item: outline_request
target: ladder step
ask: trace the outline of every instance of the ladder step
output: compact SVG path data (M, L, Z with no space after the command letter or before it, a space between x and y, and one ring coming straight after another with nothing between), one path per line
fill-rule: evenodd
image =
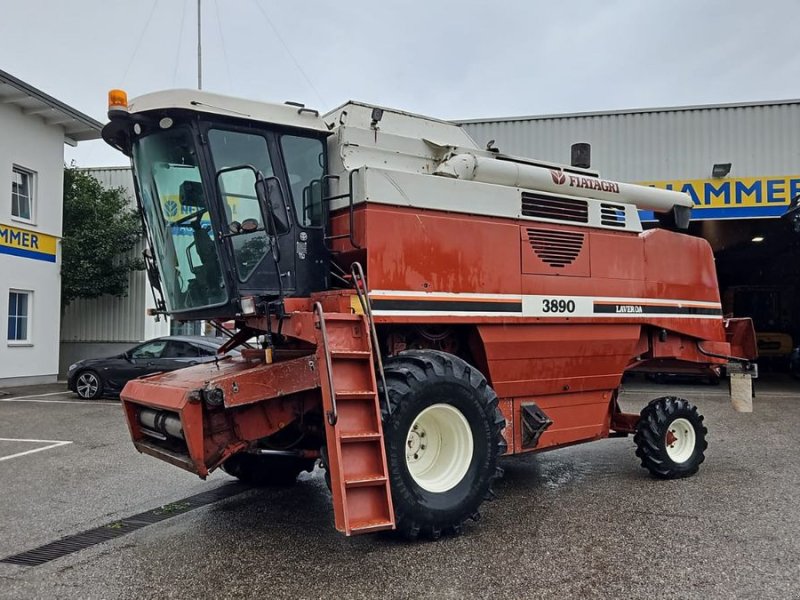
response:
M353 390L351 391L344 391L336 392L335 395L337 400L374 400L376 397L376 392L369 390Z
M347 488L361 487L383 485L387 482L387 478L383 476L375 476L373 477L367 477L351 479L348 479L344 482Z
M382 520L375 520L353 521L351 524L351 533L364 533L375 532L385 530L392 530L395 528L392 520L380 519Z
M340 436L341 443L354 443L368 441L377 441L382 439L382 434L375 432L353 432L349 433L342 433Z
M369 351L361 350L332 350L330 353L332 358L341 359L354 359L371 360L373 354Z

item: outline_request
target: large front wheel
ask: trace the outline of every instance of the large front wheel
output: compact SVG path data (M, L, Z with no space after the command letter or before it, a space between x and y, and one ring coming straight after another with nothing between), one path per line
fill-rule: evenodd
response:
M412 539L420 535L436 538L444 531L459 532L466 518L477 518L479 506L490 493L492 482L500 471L497 466L498 458L506 450L502 432L505 422L498 408L497 398L481 373L459 358L443 352L427 350L416 350L402 353L386 362L385 371L390 407L383 407L384 435L397 527L400 533Z

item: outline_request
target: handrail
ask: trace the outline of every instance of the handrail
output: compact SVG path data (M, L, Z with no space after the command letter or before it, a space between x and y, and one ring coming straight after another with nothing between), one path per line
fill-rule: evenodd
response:
M320 302L315 302L313 306L314 315L318 316L319 320L317 324L321 332L323 348L325 359L332 410L326 412L326 416L329 424L334 427L338 420L338 412L332 370L332 366L324 314L322 306Z
M351 274L353 282L355 286L357 296L367 319L372 339L371 347L383 388L386 408L388 414L391 414L391 405L389 401L388 392L380 349L376 330L372 314L371 304L369 299L367 287L362 265L357 261L351 264Z
M348 179L348 184L349 188L347 193L321 198L323 203L330 202L334 200L348 198L349 222L349 232L346 234L341 234L333 236L326 236L325 241L348 238L354 249L363 249L356 241L354 235L354 214L353 183L354 174L360 169L354 169L349 172ZM323 178L324 180L333 179L339 180L339 175L326 175Z

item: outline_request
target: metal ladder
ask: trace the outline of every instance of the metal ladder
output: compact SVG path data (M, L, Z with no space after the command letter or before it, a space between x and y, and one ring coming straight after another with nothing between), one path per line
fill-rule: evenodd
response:
M336 529L348 535L394 529L394 516L383 437L381 414L373 357L373 339L368 318L364 315L337 313L326 315L321 304L316 302L313 309L317 333L317 359L322 383L321 388L325 420L327 455L327 466L330 477Z

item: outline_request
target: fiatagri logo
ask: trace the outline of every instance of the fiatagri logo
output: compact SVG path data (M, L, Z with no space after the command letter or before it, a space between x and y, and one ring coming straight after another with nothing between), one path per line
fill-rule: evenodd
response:
M619 193L619 183L595 178L573 175L568 176L562 171L551 168L550 173L555 185L564 185L569 180L569 187L590 189L614 193Z

